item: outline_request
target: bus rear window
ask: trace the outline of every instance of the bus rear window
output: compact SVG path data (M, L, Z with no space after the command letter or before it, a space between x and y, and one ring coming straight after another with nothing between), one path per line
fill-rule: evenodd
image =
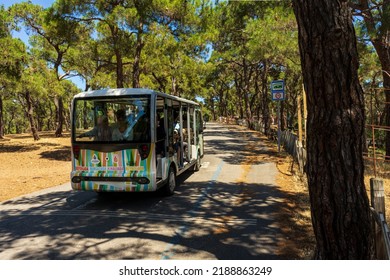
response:
M143 96L122 98L112 98L76 99L74 103L73 128L72 126L74 141L79 142L145 142L150 142L151 129L150 122L150 98Z

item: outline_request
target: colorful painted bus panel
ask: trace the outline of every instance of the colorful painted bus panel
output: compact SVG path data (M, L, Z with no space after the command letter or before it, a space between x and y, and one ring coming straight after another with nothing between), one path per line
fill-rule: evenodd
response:
M203 122L200 107L196 102L145 89L108 89L81 93L75 96L72 103L72 161L71 184L73 189L81 191L110 192L136 192L155 191L161 188L166 194L173 194L176 184L176 177L188 169L199 170L204 152L203 141Z

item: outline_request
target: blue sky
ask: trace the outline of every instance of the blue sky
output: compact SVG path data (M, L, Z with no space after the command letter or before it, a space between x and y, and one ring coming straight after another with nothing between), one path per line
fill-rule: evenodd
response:
M2 5L6 8L7 8L17 3L28 2L25 0L26 1L16 0L0 0L0 5ZM35 1L30 1L34 4L40 5L45 8L46 8L53 4L54 2L54 0L33 0ZM27 34L23 31L19 32L16 32L15 31L14 36L18 37L28 44L28 38Z
M40 5L46 8L46 7L50 7L49 6L56 1L53 0L33 0L35 1L30 1L34 4ZM6 8L16 3L26 2L28 1L12 0L0 0L0 5L4 5Z
M32 3L37 5L41 5L42 7L46 8L52 5L55 1L53 0L33 0ZM85 88L85 84L84 80L79 77L75 77L71 79L73 83L75 83L80 90L84 90ZM28 44L28 36L24 30L20 30L22 31L12 33L14 34L12 35L19 38L27 44ZM2 5L6 8L16 3L26 2L28 1L14 0L0 0L0 5Z

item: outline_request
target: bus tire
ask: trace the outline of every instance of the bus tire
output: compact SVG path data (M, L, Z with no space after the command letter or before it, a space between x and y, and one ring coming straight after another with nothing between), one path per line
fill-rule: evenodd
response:
M193 171L197 172L198 171L200 170L201 164L200 151L198 151L196 162L193 167Z
M163 193L167 196L173 195L177 184L176 175L176 173L173 165L171 165L169 169L168 178L166 183L163 189Z

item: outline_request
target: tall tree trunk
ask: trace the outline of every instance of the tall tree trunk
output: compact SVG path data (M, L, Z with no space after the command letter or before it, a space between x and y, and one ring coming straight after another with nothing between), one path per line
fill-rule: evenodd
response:
M269 97L267 80L268 78L268 61L264 59L263 64L263 68L264 66L262 77L262 92L263 96L262 101L262 117L264 128L264 134L267 136L271 135L270 134L270 118L269 105L269 101L270 97Z
M384 68L388 70L382 70L383 74L383 81L384 93L386 102L385 109L386 122L386 126L390 127L390 47L388 47L387 61L385 66L383 67L382 65L382 69ZM390 160L390 131L386 131L386 160Z
M118 49L115 50L116 64L116 84L117 88L122 88L124 87L124 83L123 66L123 61L121 51Z
M355 32L352 23L351 11L346 0L293 0L295 14L297 19L299 31L299 43L303 72L304 83L307 95L308 112L307 135L307 171L311 208L312 222L317 244L316 257L320 259L368 259L372 258L373 241L371 229L371 217L368 199L364 183L364 169L362 152L364 146L363 139L365 122L363 92L359 83L357 74L358 60Z
M4 137L4 130L3 113L3 105L2 96L0 96L0 139L3 139Z
M285 116L285 102L277 101L281 103L279 104L280 108L280 130L282 131L286 130L286 121L287 123Z
M248 125L248 128L252 129L254 128L253 123L252 113L250 105L249 96L250 89L249 87L249 83L251 74L251 70L250 70L248 65L246 59L243 59L243 85L241 85L243 88L242 92L244 99L245 112Z
M261 76L261 71L259 67L256 71L255 77L254 81L255 95L257 99L257 104L255 109L255 113L258 121L261 120L261 113L262 101L262 97L259 82L259 80Z
M62 137L62 133L64 120L63 113L63 100L61 96L56 96L54 100L55 105L56 109L57 129L56 127L55 136L58 137Z
M238 93L238 97L239 113L239 118L242 119L244 118L244 112L242 99L242 95L240 91Z
M244 118L244 112L242 94L243 96L242 89L242 79L238 77L238 75L239 74L235 73L234 84L235 82L236 93L238 98L239 110L239 118L242 119Z
M140 65L141 55L144 43L143 43L142 39L143 29L143 24L141 20L138 27L137 38L135 53L133 68L133 88L140 88Z
M119 88L123 88L124 86L123 64L122 54L120 45L119 40L119 27L113 24L108 24L111 34L113 42L113 46L116 62L116 87Z
M30 125L31 130L34 140L36 140L36 141L40 139L35 123L33 115L33 106L30 92L28 90L25 94L27 109L27 115Z
M212 116L213 114L212 120L215 120L213 121L217 120L217 117L215 109L215 102L213 97L211 97L210 99L209 97L209 102L211 106L210 105L212 112Z
M51 130L54 129L53 119L56 119L52 117L54 116L53 111L51 106L49 106L49 116L46 120L46 122L47 130Z
M224 98L224 92L222 87L222 85L218 91L219 103L219 116L227 116L227 115L225 108L226 110L225 106L226 107L224 103L225 103Z

